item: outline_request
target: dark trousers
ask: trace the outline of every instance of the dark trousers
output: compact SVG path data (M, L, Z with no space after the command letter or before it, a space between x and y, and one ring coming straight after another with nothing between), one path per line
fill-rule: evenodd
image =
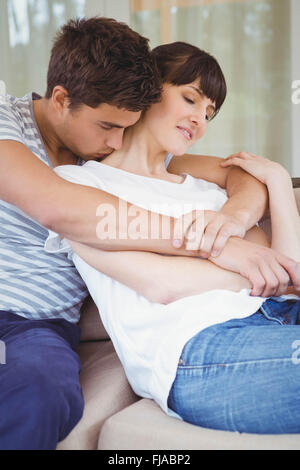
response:
M80 328L62 319L48 320L30 320L9 312L0 311L0 339L1 343L0 366L0 450L21 449L48 450L55 449L58 442L66 437L81 418L84 405L82 393L79 381L80 363L78 356L75 351L78 345L80 337Z

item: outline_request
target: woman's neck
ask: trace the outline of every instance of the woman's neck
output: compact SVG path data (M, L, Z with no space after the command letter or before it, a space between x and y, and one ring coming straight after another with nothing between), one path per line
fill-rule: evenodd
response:
M148 177L164 179L176 182L182 182L182 177L168 173L165 166L165 159L168 153L156 140L144 127L142 124L137 123L134 127L127 129L124 138L122 148L109 155L102 163L121 169L128 172Z

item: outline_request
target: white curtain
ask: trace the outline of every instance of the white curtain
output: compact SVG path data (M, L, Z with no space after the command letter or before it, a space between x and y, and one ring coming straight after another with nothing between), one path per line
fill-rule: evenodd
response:
M99 14L109 16L129 22L132 27L151 40L151 45L155 46L166 40L171 41L180 40L193 43L213 54L218 60L224 71L228 86L228 96L217 118L209 124L207 134L191 151L195 153L224 156L240 150L246 150L263 155L280 162L291 172L291 82L290 13L290 0L98 0L0 0L0 39L1 43L0 66L0 79L6 83L7 92L15 96L22 96L30 90L44 94L46 86L46 75L52 41L57 29L70 17ZM131 5L131 18L129 14Z
M217 118L209 124L207 134L193 147L192 152L212 155L225 156L237 151L244 150L259 154L280 162L291 172L291 55L290 46L290 0L203 0L195 1L173 0L170 10L169 41L184 41L192 43L212 54L217 58L224 72L228 87L228 96ZM162 10L158 8L150 10L148 1L148 9L132 11L132 26L142 34L150 38L152 46L159 44L163 37ZM164 2L155 1L157 7Z
M53 39L57 31L68 19L76 17L89 16L96 14L100 15L104 13L105 0L0 0L0 39L1 43L0 66L0 80L5 82L7 92L15 96L21 96L30 91L35 91L41 94L45 94L47 68Z

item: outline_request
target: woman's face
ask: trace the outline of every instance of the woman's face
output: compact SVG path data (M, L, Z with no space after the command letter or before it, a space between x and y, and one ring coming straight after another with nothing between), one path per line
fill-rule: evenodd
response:
M163 85L162 100L158 103L154 104L146 113L144 117L147 127L156 139L165 150L175 155L183 155L188 149L193 144L204 135L206 129L207 123L214 113L215 109L215 104L208 98L204 94L199 86L199 81L188 84L178 86L167 84Z

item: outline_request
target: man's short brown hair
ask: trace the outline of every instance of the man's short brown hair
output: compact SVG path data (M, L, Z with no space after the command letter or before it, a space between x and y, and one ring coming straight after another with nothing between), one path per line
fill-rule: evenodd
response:
M105 103L132 111L142 111L159 100L161 91L159 78L149 48L148 40L132 30L125 24L109 18L96 17L71 20L61 28L57 35L53 46L48 70L46 98L50 98L55 86L60 85L67 90L70 101L69 108L74 109L83 104L95 108L101 104Z

